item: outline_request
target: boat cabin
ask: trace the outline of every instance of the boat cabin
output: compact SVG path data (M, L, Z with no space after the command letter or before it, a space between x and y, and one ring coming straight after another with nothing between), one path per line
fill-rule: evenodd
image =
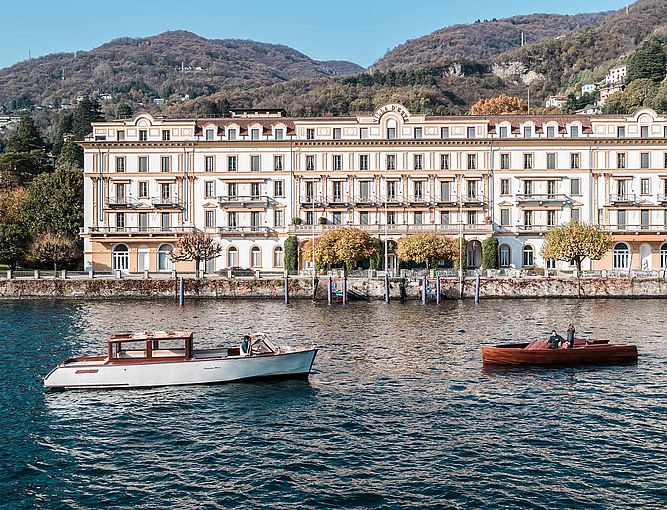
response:
M146 360L161 361L185 360L193 358L193 333L189 331L147 331L140 333L121 333L112 335L108 342L108 363L119 362L125 363L135 361L145 362Z

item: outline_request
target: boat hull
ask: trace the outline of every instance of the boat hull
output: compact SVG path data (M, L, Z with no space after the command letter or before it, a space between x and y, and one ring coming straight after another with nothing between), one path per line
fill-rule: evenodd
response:
M162 361L150 363L115 363L61 364L44 378L44 384L47 388L58 389L93 388L132 388L221 383L259 379L307 378L311 370L317 350L317 348L278 354L247 357L243 356L207 359L195 359L172 361Z
M515 344L482 348L483 365L520 366L568 366L594 364L607 364L632 362L638 360L638 353L636 345L618 345L601 343L569 349L528 350L524 348L527 344Z

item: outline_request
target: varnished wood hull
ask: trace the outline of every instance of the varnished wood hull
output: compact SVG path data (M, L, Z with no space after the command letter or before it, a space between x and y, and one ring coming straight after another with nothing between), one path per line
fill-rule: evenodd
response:
M520 344L509 344L482 348L483 365L520 366L568 366L594 364L604 364L623 363L636 361L638 357L637 347L633 345L596 344L570 349L526 350L527 343Z

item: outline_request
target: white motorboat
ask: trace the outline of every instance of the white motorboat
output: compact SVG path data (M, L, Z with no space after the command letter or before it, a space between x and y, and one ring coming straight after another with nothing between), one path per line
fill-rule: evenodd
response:
M192 331L148 331L140 333L115 334L108 341L108 353L104 356L84 356L67 359L51 371L44 379L44 384L47 388L60 389L87 388L130 388L217 383L267 378L308 378L317 350L314 346L308 347L295 347L276 345L264 334L251 335L249 342L241 347L211 349L194 349ZM241 348L247 346L247 353Z

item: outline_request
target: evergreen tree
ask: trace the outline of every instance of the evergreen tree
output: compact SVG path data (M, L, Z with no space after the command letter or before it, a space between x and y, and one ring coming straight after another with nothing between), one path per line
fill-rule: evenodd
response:
M45 147L45 143L38 130L33 119L30 115L23 115L20 119L16 132L7 140L6 147L6 152L21 153L25 153L38 150L44 151Z
M59 165L68 165L83 168L84 160L84 149L71 139L67 139L62 146L58 160Z
M651 37L645 41L640 48L638 48L630 58L628 64L628 81L631 82L638 79L647 79L657 83L661 82L665 77L666 54L662 44L658 39Z
M105 120L101 110L101 106L98 100L92 100L88 98L81 100L73 112L72 123L73 121L72 132L77 140L82 140L87 136L92 132L91 123Z
M124 119L131 118L133 113L131 107L126 103L121 103L117 106L116 111L116 119Z

